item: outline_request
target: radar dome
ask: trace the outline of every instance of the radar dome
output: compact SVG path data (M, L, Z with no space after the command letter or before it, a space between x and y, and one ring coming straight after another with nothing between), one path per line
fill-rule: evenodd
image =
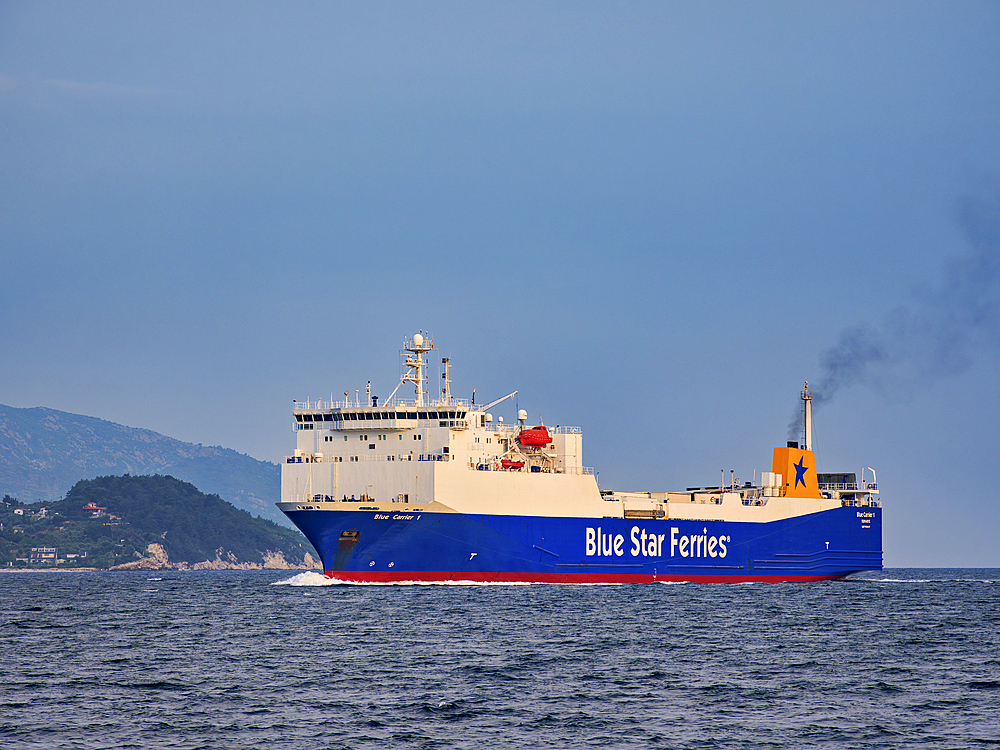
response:
M520 421L526 421L528 416L526 410L519 410L518 413L518 420Z
M423 346L424 340L422 334L418 333L413 336L413 345L419 347Z

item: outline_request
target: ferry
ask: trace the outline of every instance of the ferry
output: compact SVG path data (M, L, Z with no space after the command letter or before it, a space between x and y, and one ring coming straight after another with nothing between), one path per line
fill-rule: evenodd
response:
M861 571L882 569L882 513L876 475L869 466L856 473L818 474L812 446L811 397L807 382L801 393L804 438L773 449L770 469L745 482L723 476L718 486L689 487L681 491L626 491L599 489L594 469L583 464L583 436L581 428L528 423L526 411L518 410L516 425L491 412L518 391L483 405L451 395L451 358L441 358L441 391L428 389L433 339L423 331L403 340L403 375L392 394L380 404L369 383L364 394L345 392L343 400L294 402L295 448L282 464L280 508L318 550L326 576L348 582L486 582L543 583L712 582L802 582L839 579ZM413 385L414 399L396 398L401 386Z

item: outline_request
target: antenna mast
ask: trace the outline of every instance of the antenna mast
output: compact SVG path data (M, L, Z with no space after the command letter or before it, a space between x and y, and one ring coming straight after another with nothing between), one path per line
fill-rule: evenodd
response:
M451 403L450 381L450 358L442 358L442 363L444 367L444 372L442 373L443 385L442 389L441 389L445 405Z
M434 350L431 336L424 337L423 331L404 341L404 350L407 354L404 363L408 369L386 402L389 403L400 386L405 382L411 382L415 384L416 392L416 406L425 406L426 376L425 368L427 364L423 357L424 353Z
M812 436L811 403L812 396L808 386L807 380L801 393L801 398L803 402L804 412L804 443L803 448L806 450L812 450Z

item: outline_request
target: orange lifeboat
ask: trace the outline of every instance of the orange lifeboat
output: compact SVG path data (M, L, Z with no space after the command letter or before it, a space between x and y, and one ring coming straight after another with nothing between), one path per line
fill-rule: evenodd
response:
M501 464L502 468L506 470L523 468L526 462L522 461L514 461L507 459L502 459Z
M517 440L522 446L529 447L542 447L547 445L552 442L551 437L546 427L542 425L533 428L523 429L518 436Z

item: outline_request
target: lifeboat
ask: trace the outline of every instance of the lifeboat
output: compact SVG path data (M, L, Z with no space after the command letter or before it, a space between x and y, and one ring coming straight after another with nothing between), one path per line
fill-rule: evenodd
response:
M523 468L526 462L522 461L515 461L507 459L502 459L501 464L502 468L506 470Z
M517 439L522 446L529 447L542 447L547 445L552 442L551 437L546 427L542 425L527 429L522 429Z

